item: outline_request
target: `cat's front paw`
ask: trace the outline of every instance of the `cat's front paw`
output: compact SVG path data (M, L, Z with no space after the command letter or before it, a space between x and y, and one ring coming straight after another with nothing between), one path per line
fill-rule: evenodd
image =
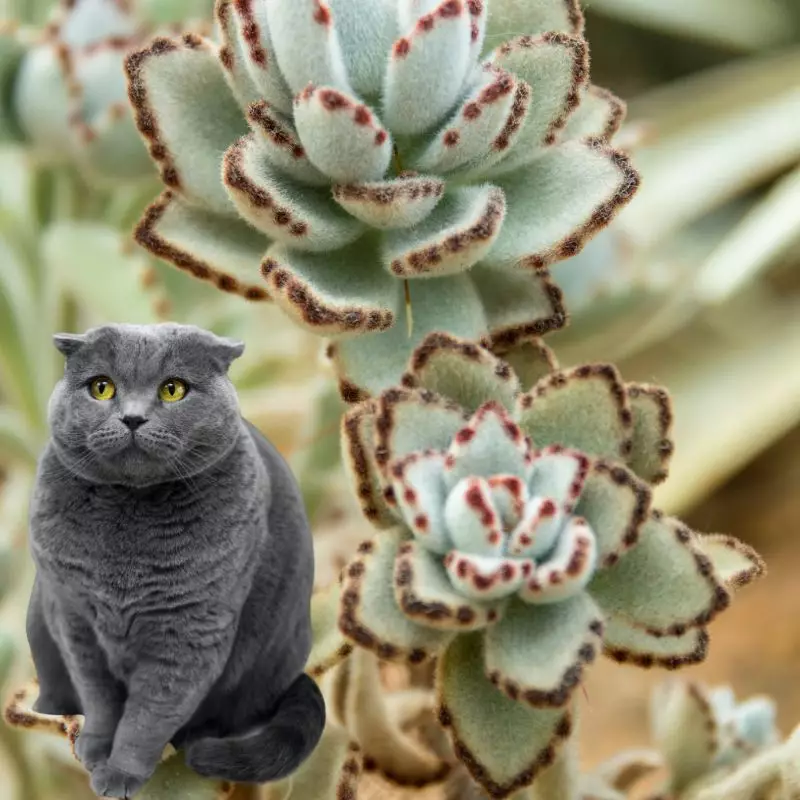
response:
M84 729L79 735L75 744L75 752L78 758L86 769L91 772L97 767L108 760L113 746L113 734L107 735L93 733Z
M91 777L91 788L99 797L116 798L132 798L146 782L150 776L134 775L113 766L110 761L95 768Z

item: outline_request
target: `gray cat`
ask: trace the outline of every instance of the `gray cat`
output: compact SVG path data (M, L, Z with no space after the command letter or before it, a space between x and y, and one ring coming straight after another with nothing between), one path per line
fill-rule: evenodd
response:
M240 417L235 389L226 374L230 363L242 353L244 346L194 327L167 324L151 326L107 325L79 335L56 335L56 345L67 357L64 377L56 386L49 403L50 440L41 459L31 509L31 546L37 573L28 611L27 632L41 690L35 710L52 714L84 713L86 723L75 746L98 795L121 798L133 795L151 775L168 743L184 748L188 765L203 775L240 782L276 781L293 771L317 745L325 720L325 706L316 684L302 672L311 648L310 601L313 579L312 537L296 482L281 456L254 427Z

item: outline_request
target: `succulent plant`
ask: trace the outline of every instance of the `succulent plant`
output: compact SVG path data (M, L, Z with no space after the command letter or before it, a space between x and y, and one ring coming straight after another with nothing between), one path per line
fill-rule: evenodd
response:
M551 352L535 339L504 352L510 364L473 343L435 332L413 353L401 384L348 410L342 426L351 479L366 516L383 530L365 544L344 572L339 628L354 642L386 659L416 663L438 656L439 720L449 731L458 757L493 797L506 797L533 781L571 732L570 697L599 650L617 661L672 669L703 660L707 650L706 624L729 604L732 589L763 573L763 562L751 548L728 536L702 536L651 507L651 484L664 480L671 451L669 398L659 387L623 383L613 365L592 365L559 371Z
M41 31L12 28L9 24L0 34L0 85L3 89L0 104L0 137L24 143L45 163L74 164L94 182L137 181L155 178L152 163L133 122L127 100L127 84L122 62L127 52L140 46L153 31L140 20L128 0L60 0L50 24Z
M776 725L776 707L772 698L757 696L737 704L732 688L725 686L709 689L697 682L673 680L660 685L653 694L651 705L651 720L654 743L664 758L669 774L668 791L679 793L721 768L734 767L749 759L756 753L779 743L780 735Z
M221 46L199 36L157 40L127 59L131 103L167 189L144 215L136 239L156 255L197 276L253 300L273 299L300 324L335 341L329 353L339 374L343 396L351 402L396 383L411 350L433 329L475 340L504 341L561 327L566 319L559 292L551 283L545 266L574 254L632 197L639 179L625 155L608 144L624 115L624 104L609 92L590 85L582 16L576 0L312 0L217 0L216 13Z

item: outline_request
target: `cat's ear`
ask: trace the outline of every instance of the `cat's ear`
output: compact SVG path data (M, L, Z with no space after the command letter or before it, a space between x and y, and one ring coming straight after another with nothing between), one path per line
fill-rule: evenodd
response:
M76 352L86 343L85 335L65 333L61 333L53 335L53 341L56 348L64 355L68 357Z
M241 341L222 337L215 336L214 354L224 366L226 370L234 360L238 358L243 354L245 347L245 343Z

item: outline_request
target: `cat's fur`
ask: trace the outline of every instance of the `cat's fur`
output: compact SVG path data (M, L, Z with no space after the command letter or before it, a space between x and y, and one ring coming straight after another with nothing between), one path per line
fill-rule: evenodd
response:
M293 771L317 745L325 720L325 706L316 684L302 672L311 648L310 601L313 579L312 538L296 482L282 458L262 435L240 416L236 394L226 371L243 346L194 327L169 324L153 326L103 326L82 336L58 335L55 343L67 357L65 373L52 394L49 409L51 438L41 459L31 509L31 546L37 570L26 627L40 686L36 710L53 714L84 713L86 723L77 743L78 756L92 773L92 787L99 796L130 797L150 777L168 742L185 749L188 764L201 774L243 782L275 781ZM157 397L160 383L177 376L190 386L184 400L166 404ZM97 401L88 392L91 379L100 375L113 379L117 395L108 401ZM121 420L128 415L148 420L132 431Z

